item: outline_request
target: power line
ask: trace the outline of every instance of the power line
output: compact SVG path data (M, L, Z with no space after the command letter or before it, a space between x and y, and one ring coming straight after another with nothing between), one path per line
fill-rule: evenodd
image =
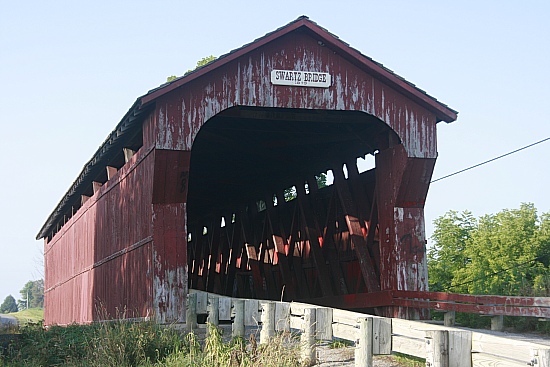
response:
M491 159L472 166L458 171L431 181L431 183L433 183L450 177L469 170L486 164L499 159L505 157L536 145L544 142L550 140L550 136L546 138L541 140L523 147L507 153L497 157Z

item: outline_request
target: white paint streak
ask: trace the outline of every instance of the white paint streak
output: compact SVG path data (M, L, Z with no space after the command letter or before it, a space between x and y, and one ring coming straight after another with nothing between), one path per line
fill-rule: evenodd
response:
M157 270L153 279L154 305L154 309L158 322L162 324L178 322L183 322L184 316L184 310L182 306L183 302L188 291L187 286L188 282L187 275L187 264L178 267L174 269L162 269L161 257L154 251L155 266Z
M345 109L344 96L345 92L344 90L344 86L342 82L342 77L339 73L336 77L335 85L336 93L336 109L340 110L344 110Z

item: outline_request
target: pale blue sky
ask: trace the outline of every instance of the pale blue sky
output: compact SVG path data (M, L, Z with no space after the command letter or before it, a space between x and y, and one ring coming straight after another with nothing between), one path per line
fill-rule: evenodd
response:
M460 112L458 122L438 125L439 153L434 179L550 136L550 120L546 107L550 105L550 1L282 1L265 3L260 1L203 2L193 1L20 1L2 1L0 13L0 118L2 150L0 157L0 233L0 303L9 293L19 299L19 291L27 280L42 277L39 261L42 242L33 240L45 220L95 151L137 98L165 81L168 75L181 75L203 57L211 54L218 56L249 42L305 14L357 49L376 60ZM477 216L519 206L521 202L533 202L540 212L550 212L549 173L550 141L512 156L431 185L426 208L427 231L431 235L433 220L449 210L471 210Z

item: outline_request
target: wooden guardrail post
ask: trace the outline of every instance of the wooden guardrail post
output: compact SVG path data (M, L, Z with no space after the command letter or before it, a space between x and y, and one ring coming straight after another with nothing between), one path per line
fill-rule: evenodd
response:
M208 312L208 322L213 325L218 326L219 324L219 298L213 295L208 297L208 304L207 308Z
M244 312L245 304L243 299L234 299L233 304L235 315L232 326L232 335L235 337L245 337Z
M316 315L315 316L316 320L315 331L315 336L316 340L332 340L333 338L332 330L333 312L332 308L318 307L315 311Z
M426 333L426 339L425 341L427 350L426 361L426 367L449 367L449 353L448 332L445 330L427 330Z
M262 325L260 333L260 344L265 344L269 343L270 339L275 335L275 303L272 301L268 301L264 302L261 302L261 306L262 310L261 319Z
M315 354L315 334L316 312L315 308L305 308L304 310L303 331L301 335L301 359L302 365L306 366L310 366L314 365L316 361Z
M373 349L373 318L368 317L359 319L359 333L358 344L355 350L355 367L372 367Z
M497 315L491 317L491 330L496 331L503 331L504 329L504 320L503 315Z
M191 331L197 329L198 325L197 326L197 322L196 301L197 297L196 293L188 293L187 295L186 320L186 327L187 331Z
M532 360L527 364L531 366L542 367L550 367L550 349L532 349L531 352Z
M372 328L372 351L373 355L390 355L392 350L392 325L391 327L392 320L388 318L372 318L373 323Z
M471 352L472 350L472 332L459 330L428 330L426 333L426 367L472 367L472 362Z
M449 327L451 327L455 325L456 313L455 311L448 311L444 313L444 326Z

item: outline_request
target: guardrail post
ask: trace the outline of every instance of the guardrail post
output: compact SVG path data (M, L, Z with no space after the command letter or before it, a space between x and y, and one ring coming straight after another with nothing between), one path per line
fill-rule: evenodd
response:
M373 323L372 328L372 351L373 355L387 355L391 354L392 346L392 325L391 327L392 320L384 318L372 318Z
M232 329L232 333L233 337L245 337L244 312L244 299L233 299L233 304L235 315L233 322Z
M532 357L531 362L527 364L531 366L542 367L550 367L550 349L533 349L531 351L531 355Z
M196 301L197 297L196 293L188 293L187 295L186 320L186 327L187 331L191 331L195 329L197 329L198 325L197 324Z
M450 330L446 332L448 333L449 367L472 367L472 332L463 330Z
M449 327L450 327L455 325L455 320L456 312L454 311L448 311L444 313L444 326Z
M208 304L207 308L208 312L208 322L216 326L220 325L219 324L219 298L216 296L209 296L208 299Z
M275 327L274 323L275 319L275 303L272 301L267 301L265 302L261 302L262 311L261 318L262 325L260 333L260 344L265 344L269 343L270 339L275 335Z
M301 361L303 366L310 366L314 365L316 361L315 354L315 332L316 312L315 308L304 308L304 314L303 331L301 335Z
M359 319L359 323L360 327L359 334L358 345L355 350L355 367L372 367L373 351L373 318L369 317Z
M504 322L503 315L497 315L491 317L491 330L496 331L503 331L504 329Z
M449 367L449 347L448 332L445 330L427 330L425 340L427 350L426 361L426 367Z

